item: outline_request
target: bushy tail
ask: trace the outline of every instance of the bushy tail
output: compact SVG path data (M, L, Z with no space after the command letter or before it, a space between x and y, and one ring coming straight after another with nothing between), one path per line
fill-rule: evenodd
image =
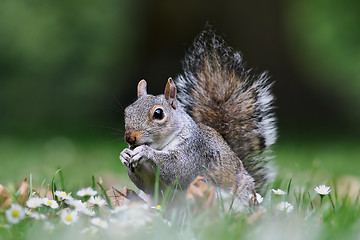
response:
M276 129L273 108L273 97L270 91L271 83L269 83L267 74L253 75L250 70L245 70L241 54L225 44L224 40L209 30L204 30L196 39L183 63L184 75L180 75L176 80L178 91L179 101L196 122L202 123L211 127L218 131L242 161L246 169L255 180L257 187L260 189L274 177L275 173L270 161L271 157L268 153L268 147L276 141Z

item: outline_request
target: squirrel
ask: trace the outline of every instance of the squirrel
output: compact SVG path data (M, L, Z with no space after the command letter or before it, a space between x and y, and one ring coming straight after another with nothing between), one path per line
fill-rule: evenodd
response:
M165 89L164 94L155 96L147 93L147 84L145 80L139 81L137 89L137 100L125 109L125 130L124 139L130 145L120 153L120 160L126 167L129 177L138 188L147 194L153 195L157 170L159 173L160 188L164 188L177 180L180 189L186 189L197 176L203 176L209 182L220 189L232 194L239 202L241 207L249 206L249 198L262 190L275 176L270 147L276 141L276 121L273 110L273 96L270 91L272 84L269 80L267 72L257 75L246 69L243 62L242 55L227 45L224 40L210 29L205 29L197 37L187 53L183 62L184 73L173 80L169 77Z

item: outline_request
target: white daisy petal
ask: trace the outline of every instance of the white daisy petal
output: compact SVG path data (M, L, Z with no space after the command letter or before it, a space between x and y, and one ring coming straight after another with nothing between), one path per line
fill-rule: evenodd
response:
M94 226L89 226L91 227L88 227L81 231L81 233L85 234L86 233L90 233L90 234L95 236L96 235L98 234L99 230L100 229Z
M71 195L71 193L68 193L64 191L56 191L54 192L55 196L59 197L61 200L67 200L72 198Z
M77 221L78 217L78 214L76 210L64 209L63 211L62 209L61 216L61 220L67 225L68 225L72 224Z
M321 185L314 188L314 190L320 195L327 195L331 192L331 188L329 186L323 185Z
M250 201L254 204L256 203L260 204L263 200L263 198L260 194L256 193L254 197L254 194L250 194L249 197Z
M94 213L96 212L87 208L83 208L81 209L77 209L78 211L86 215L91 216L95 216L96 213Z
M289 213L293 211L294 207L288 202L281 202L277 205L277 209L281 211L283 211L287 213Z
M18 204L12 204L10 208L5 211L6 218L9 223L16 224L21 221L21 220L25 218L25 209Z
M106 201L102 198L98 196L93 196L87 201L92 204L97 205L100 207L104 206L106 203Z
M57 209L59 206L59 205L55 200L51 200L47 198L46 199L45 197L44 202L43 204L47 206L48 206L53 209Z
M87 207L87 204L81 201L82 200L69 199L65 201L65 203L73 207L77 210L79 211L79 210Z
M275 191L275 189L271 189L272 192L276 195L285 195L286 193L286 192L280 189L276 189Z
M49 222L45 222L44 225L44 229L50 232L51 232L55 229L55 225Z
M33 209L40 207L43 203L44 205L44 198L34 197L29 199L28 199L26 203L26 206L30 208L34 208Z
M94 225L102 228L106 228L108 227L108 223L105 221L99 218L92 218L90 222Z
M77 193L77 195L81 197L88 196L95 196L97 193L98 192L90 187L86 188L84 188L79 190Z

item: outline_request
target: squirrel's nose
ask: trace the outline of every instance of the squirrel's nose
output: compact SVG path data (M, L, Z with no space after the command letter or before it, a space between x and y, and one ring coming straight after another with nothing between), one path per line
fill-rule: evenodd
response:
M136 145L137 141L139 141L141 137L141 133L139 131L133 130L126 130L124 136L124 140L131 145Z

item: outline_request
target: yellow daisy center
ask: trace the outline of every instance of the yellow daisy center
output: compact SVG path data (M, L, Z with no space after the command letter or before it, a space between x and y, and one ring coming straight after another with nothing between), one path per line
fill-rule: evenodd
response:
M70 222L71 220L72 222L73 217L71 215L67 215L65 218L65 220Z
M12 213L12 217L16 218L17 217L19 216L20 212L17 210L13 210Z

